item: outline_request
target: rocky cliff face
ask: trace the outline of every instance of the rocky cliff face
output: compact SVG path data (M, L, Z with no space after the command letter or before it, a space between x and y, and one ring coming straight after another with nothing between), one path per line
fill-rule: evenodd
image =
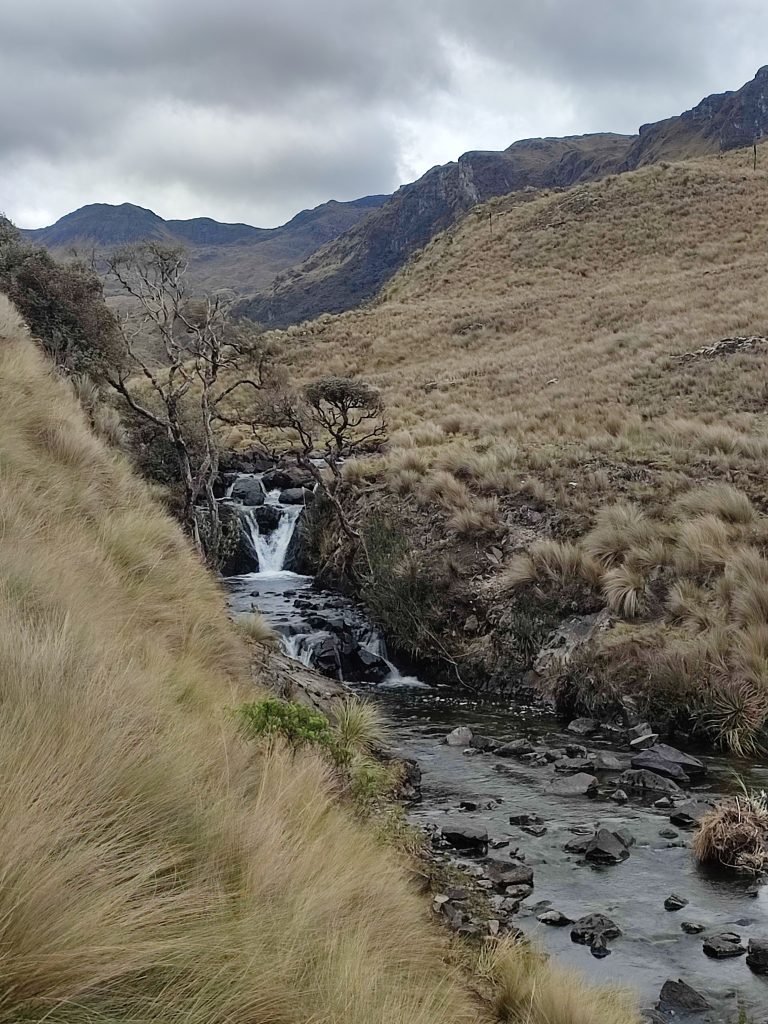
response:
M347 232L308 258L303 264L279 276L270 290L242 303L239 311L269 326L280 327L327 312L336 313L369 299L406 261L410 255L479 202L525 188L564 187L615 171L625 158L634 137L609 134L601 134L555 139L521 140L502 152L468 152L455 162L433 168L415 182L402 187L393 197Z
M693 108L675 117L641 127L636 141L630 149L622 169L628 170L666 158L673 159L722 151L751 145L768 137L768 66L763 66L753 79L738 90L708 96Z

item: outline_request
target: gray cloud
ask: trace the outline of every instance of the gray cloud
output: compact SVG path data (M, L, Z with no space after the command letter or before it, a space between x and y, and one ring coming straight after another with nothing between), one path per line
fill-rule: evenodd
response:
M602 0L479 0L471 5L462 0L284 0L278 5L257 0L127 0L119 6L99 0L27 0L0 10L0 207L25 226L47 222L77 206L92 201L134 201L168 217L204 215L270 225L331 197L343 199L396 188L401 181L473 148L502 148L521 136L603 130L635 131L640 123L677 113L710 92L740 86L767 59L758 49L768 27L768 11L756 0L648 0L641 4Z

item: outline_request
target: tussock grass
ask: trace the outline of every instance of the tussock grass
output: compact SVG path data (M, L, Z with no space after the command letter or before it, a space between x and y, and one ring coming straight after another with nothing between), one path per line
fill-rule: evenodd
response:
M432 929L397 860L341 806L326 762L310 750L260 745L243 734L230 710L254 695L246 648L228 621L219 588L196 560L176 525L162 513L123 461L93 436L68 384L54 379L5 300L0 297L0 767L4 787L0 809L0 1022L179 1024L342 1024L445 1024L483 1020L483 1015L445 962L443 941Z
M275 337L293 374L306 379L337 365L358 365L382 394L393 430L391 446L381 464L385 487L407 499L444 562L446 539L479 577L498 571L481 550L492 544L503 552L503 568L483 593L525 603L529 584L551 604L559 581L583 580L603 596L619 627L623 685L663 711L672 706L687 730L693 724L724 744L751 744L764 728L767 664L747 638L768 621L768 503L764 487L768 440L765 394L768 345L707 356L695 353L721 339L762 334L768 313L768 168L751 169L751 152L735 151L642 170L520 201L515 195L492 200L428 244L367 309L314 321ZM499 533L483 535L475 509L478 496L499 499ZM568 586L563 617L580 609Z
M499 1020L511 1024L638 1024L639 1016L630 994L615 988L587 988L575 972L564 970L548 963L545 957L523 941L505 938L487 947L481 958L480 971L496 986L495 1007Z
M745 788L742 793L719 801L713 810L703 818L693 838L692 849L694 856L701 862L718 863L729 868L755 873L762 873L768 866L768 799L765 792L748 792Z

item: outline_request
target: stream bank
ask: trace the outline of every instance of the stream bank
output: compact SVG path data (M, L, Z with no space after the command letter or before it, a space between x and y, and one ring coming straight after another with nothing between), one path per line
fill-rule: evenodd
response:
M736 932L743 940L768 938L768 889L755 885L753 879L705 871L694 864L689 850L690 830L675 823L690 796L703 800L733 789L735 768L750 785L768 789L768 769L749 763L698 754L705 772L678 785L657 774L659 790L635 789L621 781L637 754L624 731L582 722L567 732L548 709L470 696L445 686L429 686L390 657L385 640L356 601L316 588L313 579L286 567L307 491L299 505L284 499L284 488L256 488L260 475L230 483L227 500L236 500L237 493L258 497L255 506L240 502L240 513L249 525L250 554L257 568L225 579L235 614L258 610L280 634L286 655L343 682L376 702L390 720L392 737L405 757L416 759L422 771L421 801L411 807L411 819L429 831L438 857L465 868L488 893L501 927L517 927L593 981L626 984L638 992L643 1006L654 1007L665 981L683 979L711 1004L696 1019L730 1022L737 1018L739 999L751 1014L768 1005L768 978L751 972L743 956L714 961L704 953L704 943L721 933ZM615 938L583 944L572 939L573 924L556 927L554 920L576 922L594 913L606 916L621 932ZM620 838L621 849L591 861L584 848L601 829ZM439 910L460 929L473 926L458 897L449 895ZM666 909L665 903L673 894L685 901L680 910ZM465 726L456 746L445 742L447 735ZM626 794L626 803L615 802L620 789ZM261 507L273 510L269 518L257 512Z

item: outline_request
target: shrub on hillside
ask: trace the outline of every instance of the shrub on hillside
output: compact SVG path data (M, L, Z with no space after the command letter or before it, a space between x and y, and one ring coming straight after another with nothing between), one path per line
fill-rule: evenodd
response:
M79 260L60 264L45 250L25 243L11 223L0 218L0 288L14 303L37 341L56 364L72 375L86 373L99 383L103 379L105 371L118 365L121 357L115 320L104 301L102 284L96 273Z

